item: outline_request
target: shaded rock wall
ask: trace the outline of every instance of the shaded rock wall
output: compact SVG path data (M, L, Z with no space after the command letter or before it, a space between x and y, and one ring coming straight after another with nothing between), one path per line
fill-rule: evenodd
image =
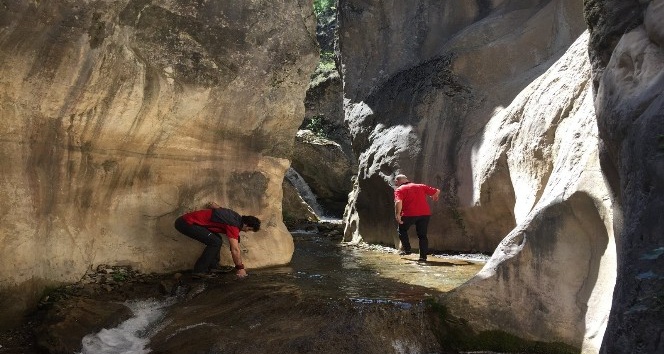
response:
M264 231L243 238L244 261L249 268L289 262L294 246L281 218L282 182L294 136L304 114L303 102L310 75L318 59L315 37L315 21L309 1L278 2L262 1L76 1L49 2L3 1L0 5L0 155L3 226L0 232L0 307L5 324L36 301L45 285L78 280L90 265L128 263L146 272L190 268L203 246L177 233L172 225L175 218L186 211L201 208L208 199L263 219Z
M591 45L596 88L595 104L601 145L602 168L609 179L616 201L616 219L613 226L617 241L618 271L610 318L601 353L664 353L664 308L662 295L664 291L664 217L662 211L664 207L664 91L664 1L586 1L586 15L593 38L603 39ZM620 15L616 13L616 9L624 9Z
M348 199L348 194L352 188L353 164L340 145L334 141L316 135L310 130L299 130L297 134L293 152L292 167L300 174L310 187L327 216L341 217Z
M538 157L538 166L514 165L515 170L508 170L505 165L510 157L506 155L495 161L498 167L479 172L474 149L486 135L484 130L489 120L510 103L523 88L547 69L585 29L581 2L565 0L541 1L419 1L415 4L410 3L340 0L339 37L343 72L346 118L353 140L353 148L359 157L359 166L355 190L346 211L346 239L398 245L393 218L392 178L399 172L407 174L413 181L430 184L443 190L442 200L433 207L433 216L429 228L429 247L440 250L468 250L492 252L503 237L526 216L542 195L546 182L546 174L530 176L547 170L547 156Z

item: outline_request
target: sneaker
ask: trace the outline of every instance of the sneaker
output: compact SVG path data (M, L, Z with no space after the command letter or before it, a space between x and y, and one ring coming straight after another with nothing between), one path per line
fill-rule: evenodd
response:
M411 254L413 252L409 251L402 250L397 253L402 256Z
M416 261L419 263L426 263L427 261L427 259L425 258L420 258Z

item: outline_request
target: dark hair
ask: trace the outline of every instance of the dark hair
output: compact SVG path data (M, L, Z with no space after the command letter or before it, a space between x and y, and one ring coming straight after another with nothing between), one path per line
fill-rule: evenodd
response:
M261 222L257 217L249 215L244 215L240 218L242 219L242 223L247 226L252 228L254 231L258 231L260 229L261 223Z

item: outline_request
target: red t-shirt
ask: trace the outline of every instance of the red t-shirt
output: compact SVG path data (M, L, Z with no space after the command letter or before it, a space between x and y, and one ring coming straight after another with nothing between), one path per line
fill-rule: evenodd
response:
M239 236L240 228L230 225L211 221L213 209L204 209L184 214L182 217L186 222L192 225L198 225L206 228L212 232L219 233L224 233L230 238L234 239L239 240Z
M408 183L400 185L395 191L394 194L395 201L402 201L402 205L401 216L420 216L431 215L430 207L426 199L427 194L428 196L434 195L437 191L437 189L423 184Z

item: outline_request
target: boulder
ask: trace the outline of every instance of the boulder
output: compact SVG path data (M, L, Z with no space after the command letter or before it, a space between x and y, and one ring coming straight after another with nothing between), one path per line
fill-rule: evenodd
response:
M129 308L119 303L82 298L74 298L56 303L49 311L42 324L36 330L37 346L48 353L59 354L80 352L83 337L91 333L95 333L104 328L113 328L131 317L133 313Z
M5 1L0 6L0 128L1 201L0 210L4 222L0 230L0 308L2 325L20 317L21 311L33 305L46 284L77 281L88 267L98 264L126 264L147 272L190 268L204 246L176 232L173 221L183 213L203 207L210 199L244 214L256 215L264 222L261 232L243 237L243 259L247 268L289 263L293 250L292 238L283 223L281 210L282 184L296 131L304 115L303 103L310 75L319 59L315 36L316 21L309 1L239 1L223 2L127 0L119 1L64 1L50 2ZM227 249L223 261L231 263Z
M283 191L282 210L284 223L290 228L302 223L314 222L318 220L318 217L311 207L300 195L295 187L285 178L283 182Z
M299 173L315 195L325 214L333 216L341 217L348 199L348 194L351 190L353 173L353 162L343 151L339 144L324 137L318 136L309 130L299 130L296 137L292 160L292 168Z

